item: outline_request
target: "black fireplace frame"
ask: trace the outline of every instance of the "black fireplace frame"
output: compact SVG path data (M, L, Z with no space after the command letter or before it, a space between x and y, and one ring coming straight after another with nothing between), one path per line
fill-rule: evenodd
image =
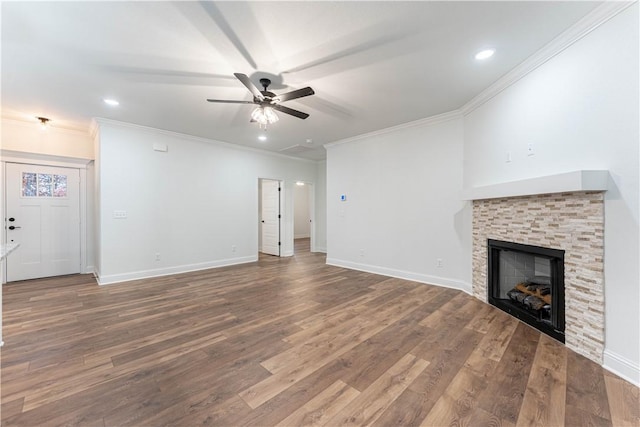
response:
M544 333L564 343L565 339L564 269L564 250L553 249L498 240L488 239L487 244L488 253L487 272L488 281L487 294L489 303L512 315ZM543 321L527 310L515 304L508 299L500 299L500 276L499 251L514 251L542 257L549 259L551 268L552 295L551 323Z

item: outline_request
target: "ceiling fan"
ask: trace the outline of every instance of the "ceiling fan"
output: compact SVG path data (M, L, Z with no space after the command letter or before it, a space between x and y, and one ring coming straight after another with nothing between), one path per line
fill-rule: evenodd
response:
M302 119L309 117L309 114L283 106L279 103L286 101L312 95L316 92L310 87L307 87L278 95L268 91L268 87L271 83L271 79L265 78L259 79L264 90L260 91L245 74L238 73L234 73L235 77L239 79L250 92L253 96L253 101L235 100L227 100L207 99L208 102L221 103L254 104L259 105L252 113L250 122L258 122L262 127L275 122L279 119L274 110Z

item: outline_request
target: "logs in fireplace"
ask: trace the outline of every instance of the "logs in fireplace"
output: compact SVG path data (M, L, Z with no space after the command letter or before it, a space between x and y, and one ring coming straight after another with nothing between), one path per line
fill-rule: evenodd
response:
M564 342L564 251L561 250L488 239L488 299L489 303L515 316L552 337Z

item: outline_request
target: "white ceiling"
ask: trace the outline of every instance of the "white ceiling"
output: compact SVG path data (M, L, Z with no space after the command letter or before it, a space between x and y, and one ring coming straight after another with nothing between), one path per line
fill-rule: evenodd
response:
M88 129L92 117L111 119L274 151L298 145L312 149L294 155L314 159L325 158L323 144L458 109L601 3L597 2L514 1L499 2L305 2L2 2L2 116L36 121L35 116L50 117L54 126ZM249 91L233 76L234 72L248 74L257 86L260 77L270 77L273 81L270 91L281 93L311 85L317 95L290 101L285 105L311 114L306 121L279 113L280 121L268 127L266 142L256 140L261 132L256 123L249 123L251 105L207 103L205 98L252 100ZM493 58L483 62L475 61L474 54L487 46L497 49ZM121 106L111 108L102 102L103 98L117 98Z

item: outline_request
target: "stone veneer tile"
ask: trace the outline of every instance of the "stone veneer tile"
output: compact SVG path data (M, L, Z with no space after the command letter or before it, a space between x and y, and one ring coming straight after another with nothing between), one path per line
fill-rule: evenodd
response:
M568 347L602 365L604 339L604 192L577 192L568 193L481 200L473 201L473 239L472 262L473 277L472 288L474 296L487 303L487 238L565 250L565 340Z

